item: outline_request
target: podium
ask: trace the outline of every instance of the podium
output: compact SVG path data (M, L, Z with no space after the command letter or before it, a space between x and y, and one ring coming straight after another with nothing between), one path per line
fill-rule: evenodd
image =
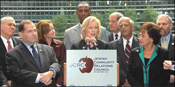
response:
M67 66L65 62L64 64L64 68L63 81L63 85L66 86L66 79L67 71L66 66ZM119 85L119 79L120 81L119 76L119 64L117 62L117 85Z

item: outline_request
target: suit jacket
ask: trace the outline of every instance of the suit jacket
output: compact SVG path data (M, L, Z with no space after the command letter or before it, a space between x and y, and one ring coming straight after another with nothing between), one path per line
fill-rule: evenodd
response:
M6 63L5 58L5 54L7 51L3 42L0 36L0 65L2 66L2 70L7 79L10 80L10 78L7 72ZM12 37L13 42L14 46L14 47L21 43L21 40L16 38L14 38Z
M128 69L126 62L125 53L123 43L123 38L121 38L118 40L110 42L109 47L110 45L110 49L117 49L117 62L119 63L120 67L120 85L118 86L122 86L124 83L127 77L127 67ZM139 46L139 39L133 35L133 41L131 47L132 45L131 49L132 49Z
M63 42L59 40L53 39L50 46L53 47L54 51L56 55L56 57L58 60L62 68L62 73L63 73L57 80L57 84L62 85L63 85L63 76L64 72L63 74L64 69L63 71L64 67L64 63L66 63L66 51L65 46ZM39 41L40 44L44 44L48 45L47 42L43 42Z
M74 42L71 48L72 49L81 49L85 48L86 43L83 39L75 43ZM99 49L108 49L109 47L107 43L108 42L106 42L102 40L97 40L98 48Z
M79 22L78 24L66 30L64 36L64 42L66 49L71 49L72 44L76 42L81 40L82 39L81 36L81 27ZM100 39L108 42L108 40L106 28L102 27L101 26L101 30Z
M3 85L8 85L8 84L7 80L2 71L0 71L0 87Z
M149 73L149 86L166 86L168 81L169 81L170 77L169 71L168 70L164 70L163 68L163 64L164 60L168 59L168 50L161 47L159 47L156 52L157 52L157 56L154 59L150 64ZM138 47L133 49L132 48L129 61L129 65L127 73L127 78L131 86L138 86L136 87L144 86L143 75L143 64L140 58L139 54L141 50L140 51L140 47Z
M9 74L12 80L12 87L42 87L45 85L42 83L35 83L36 78L38 74L39 73L43 73L49 71L49 68L55 69L56 75L60 75L61 71L61 66L59 64L53 49L52 47L45 45L37 44L39 57L40 57L40 67L38 66L29 50L28 49L24 44L25 43L21 43L21 44L6 53L7 67L8 72L9 70ZM56 79L54 78L52 78L52 84L46 87L56 87Z

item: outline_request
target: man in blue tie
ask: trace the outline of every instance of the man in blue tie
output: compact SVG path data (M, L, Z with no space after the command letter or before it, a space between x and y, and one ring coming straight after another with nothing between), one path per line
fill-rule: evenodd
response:
M37 44L37 39L38 41L37 34L37 30L33 22L29 20L24 20L19 24L18 28L19 34L22 39L22 43L17 46L6 53L7 67L7 69L12 80L12 87L41 87L45 86L50 87L56 87L56 77L58 77L60 75L61 71L60 66L57 59L55 54L53 48L46 45Z

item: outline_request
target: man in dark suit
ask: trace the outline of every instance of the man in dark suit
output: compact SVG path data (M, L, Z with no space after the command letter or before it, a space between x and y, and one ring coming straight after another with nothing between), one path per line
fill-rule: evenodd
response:
M91 12L90 5L86 2L81 2L77 7L76 15L78 16L80 23L79 23L72 27L66 30L65 31L64 38L64 42L66 49L71 49L72 44L76 42L81 40L81 35L80 37L81 33L81 25L85 18L86 18L91 15L92 11ZM107 42L108 42L107 32L108 33L106 30L107 29L101 26L101 32L100 37L99 39L103 40Z
M16 38L11 37L13 36L16 29L15 26L16 25L15 22L14 18L9 16L8 16L6 17L1 18L1 28L0 43L0 61L1 59L0 64L1 67L2 65L2 70L4 74L7 79L10 86L11 86L11 80L7 72L5 57L5 53L12 48L13 48L18 45L18 44L22 41ZM7 41L11 42L9 43L9 45ZM8 47L11 47L9 48L8 50Z
M163 47L168 49L169 51L169 55L170 59L169 57L170 60L175 60L174 55L174 43L175 39L171 32L171 31L173 24L172 18L168 15L162 14L157 17L157 21L156 21L158 25L162 28L161 33L162 36L159 44L160 45ZM170 82L169 86L174 86L175 80L174 72L172 72L172 74L170 76L170 81L168 82Z
M114 13L110 14L109 19L109 26L111 33L109 34L108 35L109 42L119 39L120 39L121 35L121 33L118 28L117 23L120 18L124 16L120 13L118 12L112 12Z
M0 87L3 86L4 87L8 87L8 83L7 80L2 71L0 71Z
M110 42L109 44L111 49L117 49L117 62L119 63L120 67L120 85L118 86L129 86L129 83L127 81L127 77L128 59L127 61L126 56L130 56L129 55L129 54L127 55L126 55L125 51L126 49L128 50L126 46L128 43L130 50L134 48L139 46L139 39L132 34L134 33L132 33L134 29L134 23L130 18L126 17L121 17L118 22L118 24L117 24L122 36L122 38L118 39L120 40ZM126 42L128 41L129 43ZM130 53L130 51L128 52Z
M28 20L24 20L19 24L18 28L19 34L22 39L22 42L16 47L7 52L5 57L7 61L7 69L12 80L12 87L41 87L45 86L50 87L56 87L56 78L61 72L60 66L57 59L55 54L53 48L46 45L41 44L37 44L37 39L38 41L37 34L37 30L35 26L32 21Z

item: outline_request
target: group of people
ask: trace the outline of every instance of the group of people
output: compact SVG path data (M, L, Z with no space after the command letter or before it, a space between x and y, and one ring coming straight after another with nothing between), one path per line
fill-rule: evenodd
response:
M134 32L134 21L128 17L124 17L121 13L117 12L110 14L109 19L109 26L112 33L108 33L105 28L101 26L100 20L90 14L92 13L90 6L87 2L81 2L77 7L76 13L78 17L80 22L74 26L66 30L64 37L64 42L55 39L55 30L53 24L50 20L40 20L35 27L33 22L29 20L25 20L21 21L18 27L19 36L21 37L21 40L14 37L12 37L16 29L15 26L15 20L11 17L5 17L1 18L1 25L0 48L0 86L25 87L56 87L63 86L63 66L66 61L66 50L77 50L75 49L90 50L103 49L110 50L112 49L117 50L117 62L120 66L120 83L119 87L124 86L146 86L144 87L153 86L173 86L175 81L174 72L168 69L173 67L164 61L166 60L174 60L174 38L171 32L172 26L172 19L167 15L162 14L157 17L156 24L152 22L147 22L142 25L139 30L140 33L139 38Z

